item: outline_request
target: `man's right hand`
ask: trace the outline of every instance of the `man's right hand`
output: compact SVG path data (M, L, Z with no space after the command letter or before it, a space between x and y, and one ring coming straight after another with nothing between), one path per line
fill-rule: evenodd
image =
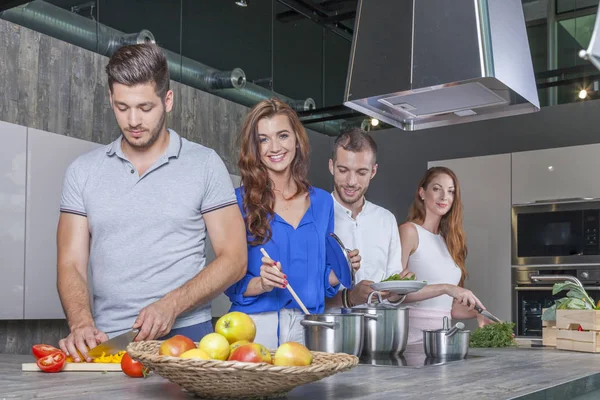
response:
M360 305L361 304L365 304L370 293L374 291L370 286L375 282L368 280L363 280L356 284L354 288L348 291L348 297L350 302L352 306Z
M92 358L88 356L87 351L95 347L99 344L109 339L105 333L90 325L84 326L72 329L68 337L60 340L59 342L59 346L66 354L71 356L75 362L79 362L83 361L79 356L79 352L87 362L91 362Z

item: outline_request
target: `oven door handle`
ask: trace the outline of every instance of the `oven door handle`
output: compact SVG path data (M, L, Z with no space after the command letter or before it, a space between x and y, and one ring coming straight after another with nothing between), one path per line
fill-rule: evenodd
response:
M571 198L567 198L545 199L532 201L515 204L513 204L513 207L517 206L540 205L559 203L578 203L586 201L596 201L600 198L584 197L573 197Z
M534 273L529 275L531 280L538 282L542 281L551 282L570 281L581 287L583 287L582 283L574 276L564 275L538 275Z
M517 286L513 288L516 291L552 291L553 286L543 286L525 287L521 287ZM582 287L586 290L600 290L600 286L584 286Z

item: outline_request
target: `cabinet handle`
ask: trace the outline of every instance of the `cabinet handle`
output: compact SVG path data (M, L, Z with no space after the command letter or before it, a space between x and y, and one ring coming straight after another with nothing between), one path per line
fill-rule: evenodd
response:
M600 198L586 197L574 197L570 198L562 198L550 199L538 200L516 204L513 204L513 206L538 205L546 204L561 203L575 203L587 201L595 201L600 200Z

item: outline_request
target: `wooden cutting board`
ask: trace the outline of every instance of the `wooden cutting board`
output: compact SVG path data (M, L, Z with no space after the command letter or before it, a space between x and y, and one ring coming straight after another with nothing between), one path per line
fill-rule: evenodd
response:
M64 368L61 372L122 372L120 363L67 363ZM22 371L31 372L42 372L39 368L36 363L22 363Z

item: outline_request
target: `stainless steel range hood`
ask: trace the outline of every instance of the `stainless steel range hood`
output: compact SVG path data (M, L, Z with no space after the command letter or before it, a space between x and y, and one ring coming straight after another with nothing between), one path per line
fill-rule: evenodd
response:
M521 0L359 0L358 5L344 101L346 106L405 130L415 130L534 112L539 110L539 103L528 42Z

